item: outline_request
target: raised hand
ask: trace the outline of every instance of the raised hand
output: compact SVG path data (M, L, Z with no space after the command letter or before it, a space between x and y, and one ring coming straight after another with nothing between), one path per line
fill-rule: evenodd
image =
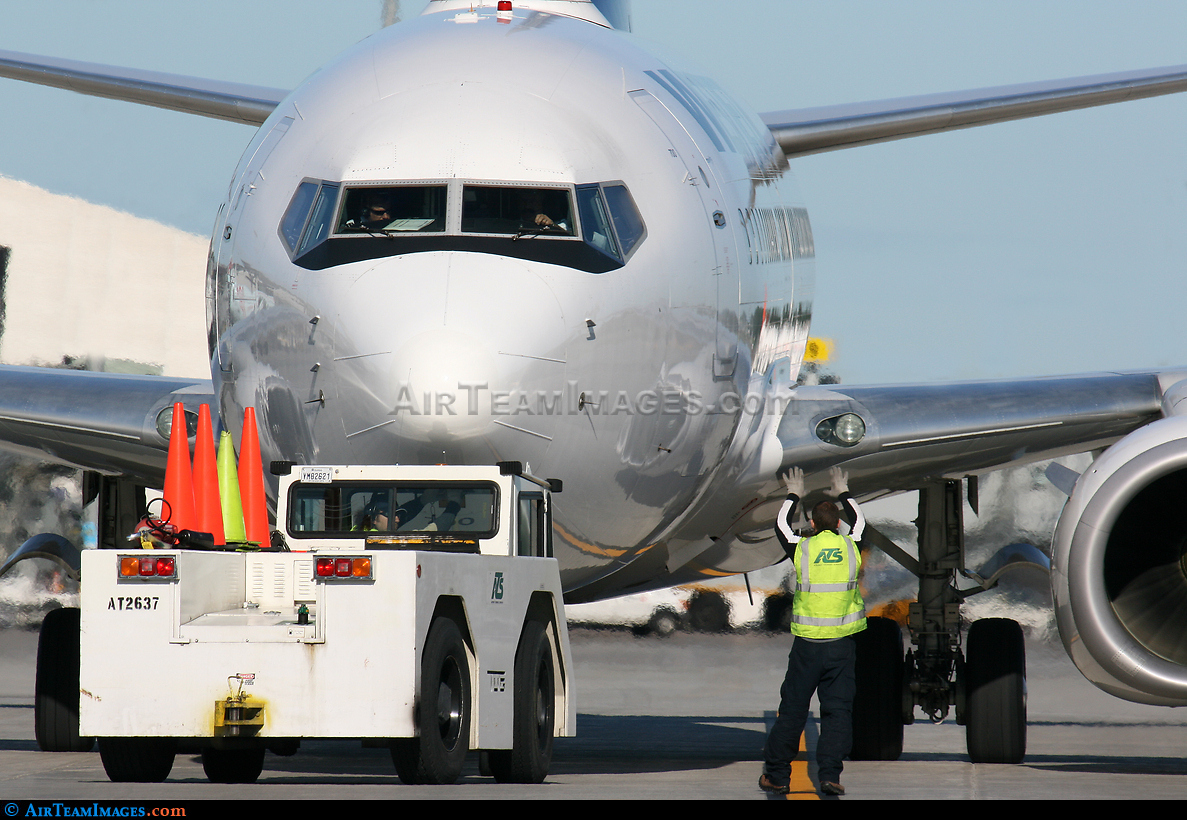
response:
M835 466L830 469L831 491L833 496L838 497L842 494L848 491L848 474L839 467Z
M804 473L802 469L797 467L793 467L788 470L779 473L778 477L788 494L793 494L799 497L803 497L804 493Z

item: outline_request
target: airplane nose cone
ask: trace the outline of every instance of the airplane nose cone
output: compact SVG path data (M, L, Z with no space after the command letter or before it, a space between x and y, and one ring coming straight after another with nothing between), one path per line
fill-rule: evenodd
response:
M477 393L486 386L497 369L497 355L492 351L483 335L460 326L422 330L402 343L394 353L391 380L397 387L397 408L411 416L462 414L467 420L454 424L454 435L464 435L480 430L475 399ZM416 424L408 429L415 432Z
M365 272L349 287L350 319L340 319L338 354L340 388L355 410L345 422L354 453L373 459L376 447L394 451L392 460L436 459L444 452L458 458L467 457L459 450L485 446L488 460L490 437L506 431L494 422L512 393L550 391L564 387L566 325L562 308L544 276L528 262L496 256L461 252L413 254L386 259Z

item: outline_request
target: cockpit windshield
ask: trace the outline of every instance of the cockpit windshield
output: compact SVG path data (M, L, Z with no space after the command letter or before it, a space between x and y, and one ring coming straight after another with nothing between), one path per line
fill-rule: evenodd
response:
M397 232L402 233L423 233L444 232L446 227L447 185L408 185L377 187L348 187L343 198L343 203L335 230L336 234Z
M566 236L576 236L569 189L557 189L474 185L464 185L461 227L463 233Z
M593 273L603 273L623 267L646 236L646 227L623 182L605 182L574 185L509 181L445 180L350 182L305 180L299 184L280 222L277 233L295 264L310 270L321 270L354 262L422 252L459 251L494 254L564 266Z

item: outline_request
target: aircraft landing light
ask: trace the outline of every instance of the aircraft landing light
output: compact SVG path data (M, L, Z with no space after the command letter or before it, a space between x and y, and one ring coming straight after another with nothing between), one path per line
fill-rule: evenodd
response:
M864 439L866 432L866 426L864 420L859 416L853 413L846 413L839 416L823 420L817 424L816 435L821 441L841 447L852 447L858 444Z

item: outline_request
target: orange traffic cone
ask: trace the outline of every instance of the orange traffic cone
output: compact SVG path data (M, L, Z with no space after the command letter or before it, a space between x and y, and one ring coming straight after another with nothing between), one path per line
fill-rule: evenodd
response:
M163 512L176 531L193 528L195 523L195 507L186 421L183 402L176 402L174 408L167 462L164 490L164 499L168 508Z
M210 409L208 405L202 404L199 410L198 428L193 461L194 493L197 531L212 533L214 544L221 545L226 543L214 444Z
M247 541L266 547L270 546L268 516L264 486L263 470L254 408L248 407L245 412L241 443L238 473Z

